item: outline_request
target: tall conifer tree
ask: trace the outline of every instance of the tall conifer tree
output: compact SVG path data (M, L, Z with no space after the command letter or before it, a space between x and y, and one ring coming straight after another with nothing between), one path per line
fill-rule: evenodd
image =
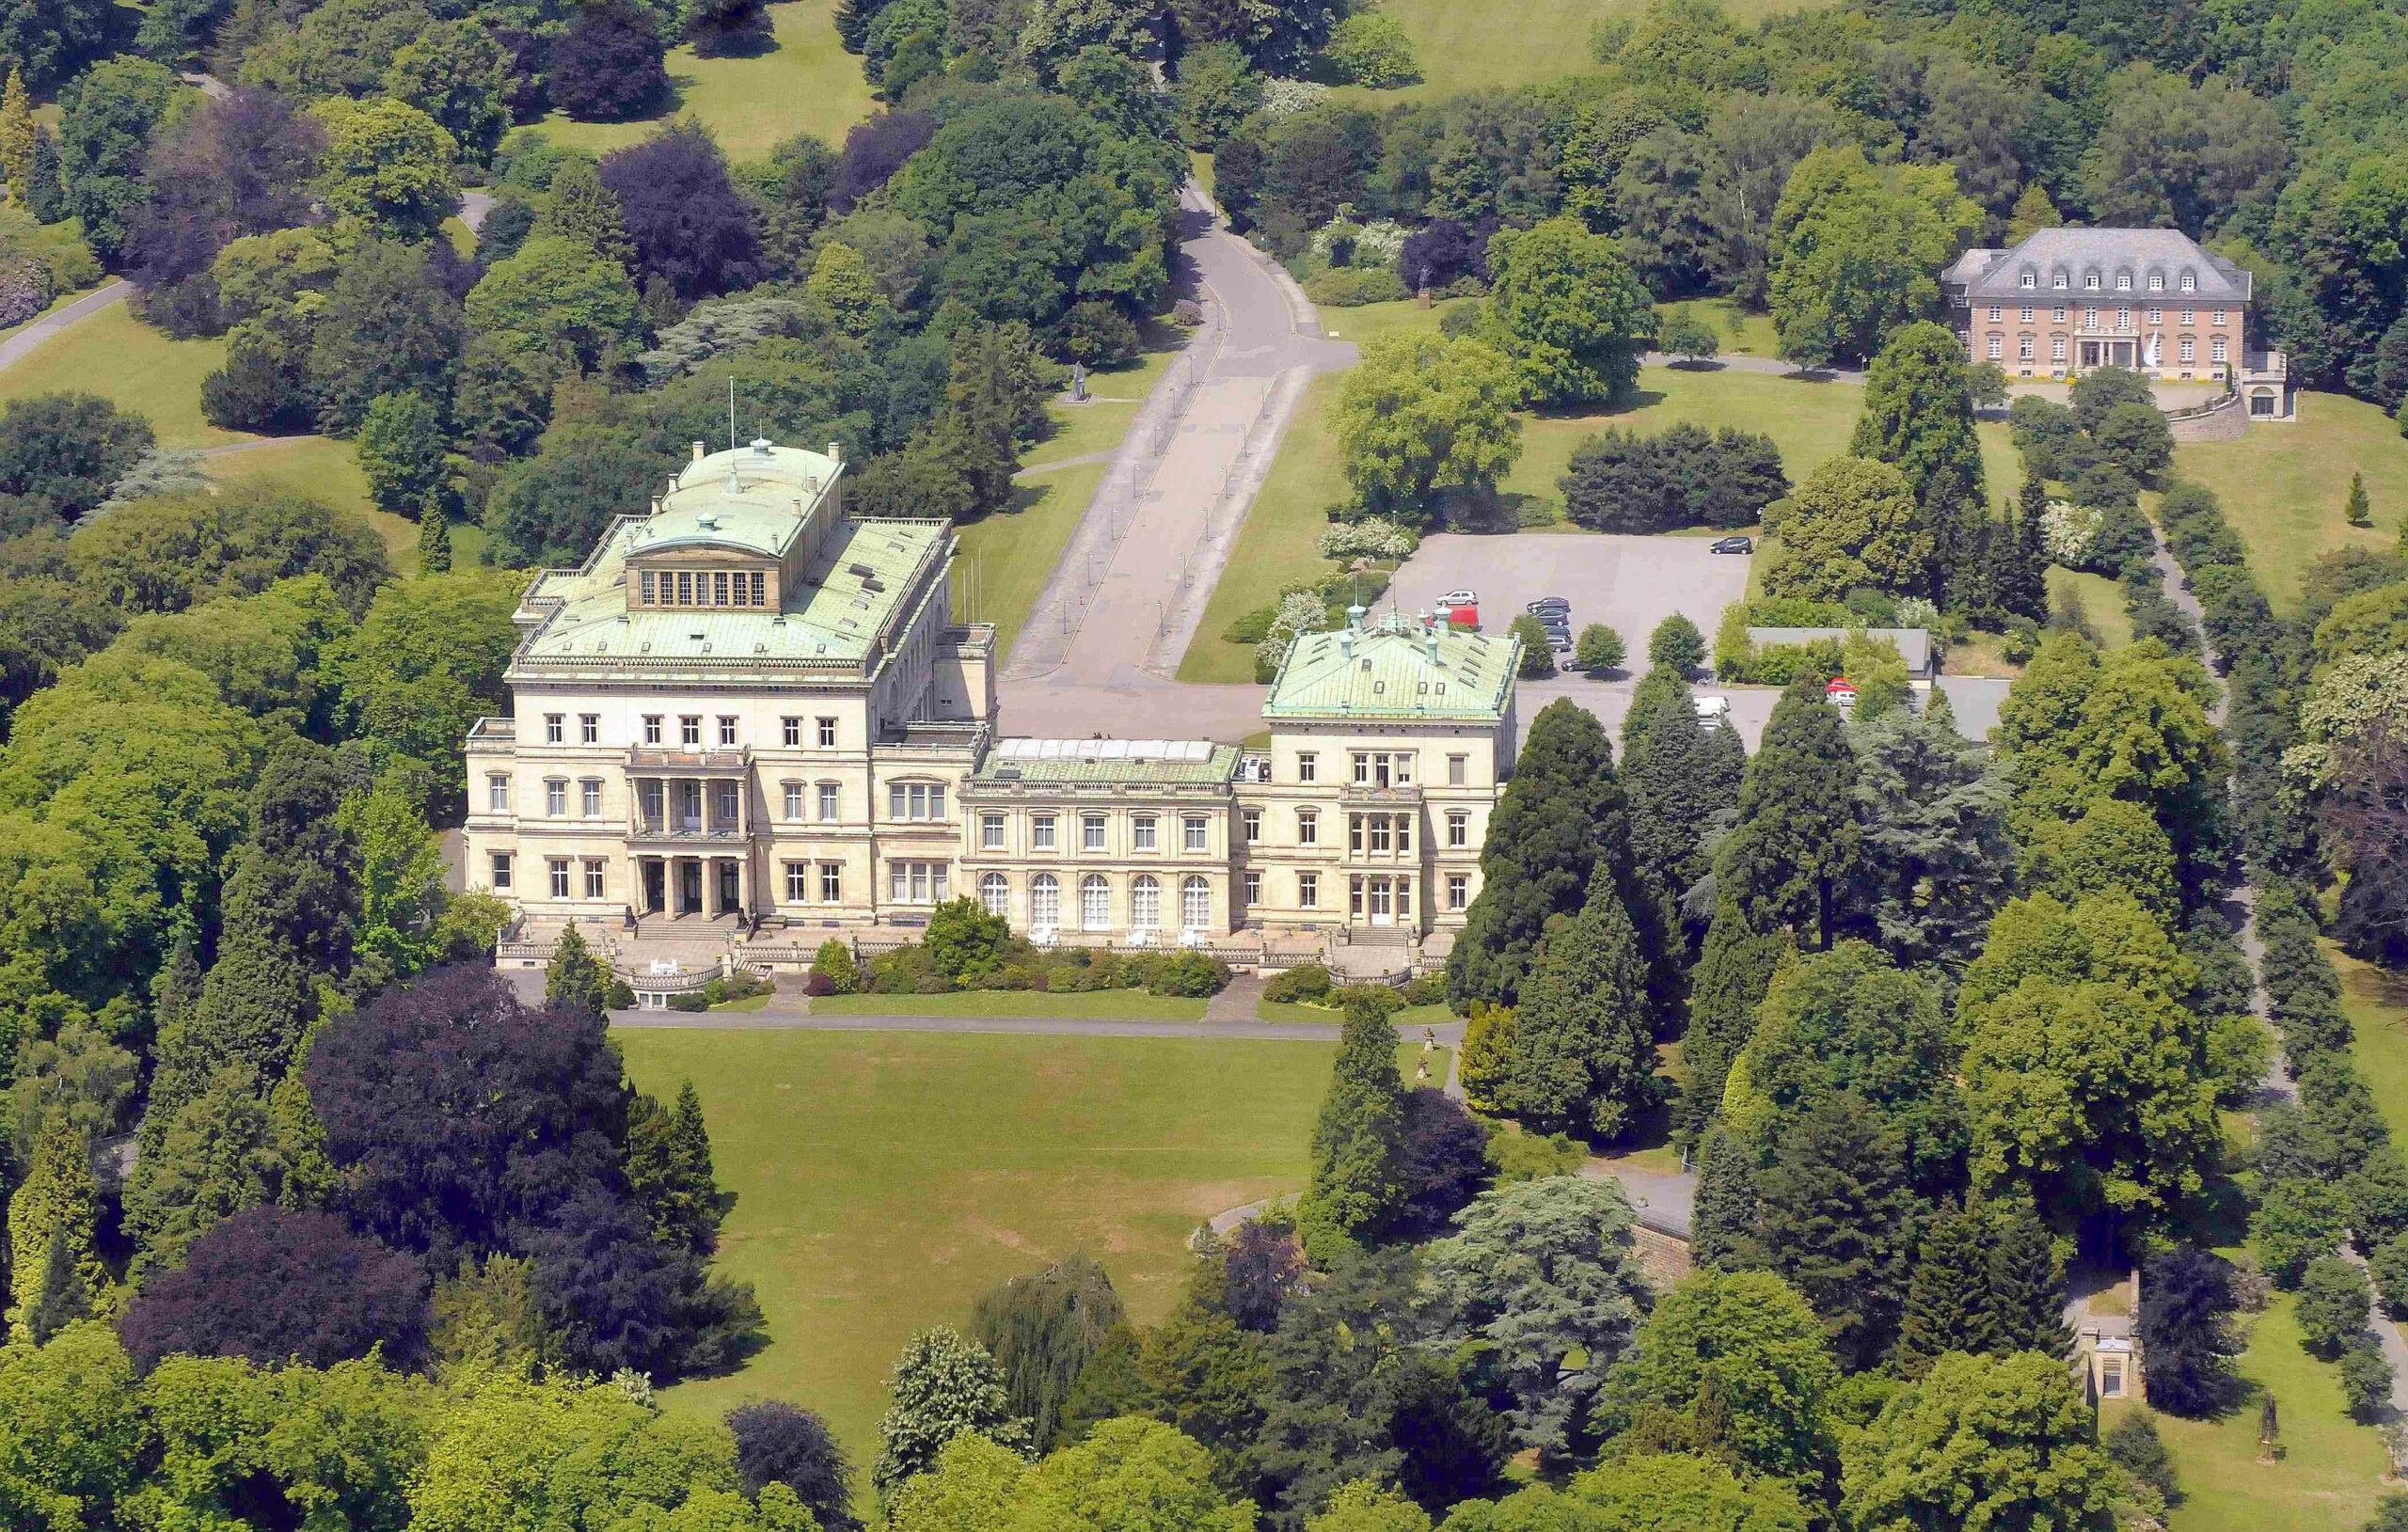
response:
M1861 1100L1845 1092L1828 1096L1776 1127L1772 1162L1759 1176L1759 1236L1751 1261L1779 1272L1822 1318L1844 1366L1861 1371L1878 1364L1894 1339L1909 1272L1915 1203L1907 1184L1905 1159L1898 1139Z
M1635 1117L1660 1099L1661 1083L1655 1072L1656 1050L1646 994L1646 971L1637 934L1609 868L1601 858L1590 879L1588 899L1579 914L1548 937L1534 972L1522 990L1507 1073L1505 1104L1526 1122L1544 1130L1569 1130L1611 1139L1628 1130Z
M1677 1113L1676 1129L1685 1143L1697 1143L1719 1112L1730 1066L1753 1034L1758 1011L1783 954L1794 950L1785 935L1755 931L1727 892L1720 894L1694 972L1683 1053L1687 1076Z
M1717 863L1718 888L1731 896L1751 926L1761 932L1788 930L1801 946L1821 950L1862 925L1859 884L1864 864L1863 837L1854 800L1858 771L1838 713L1811 676L1792 685L1776 706L1739 790L1737 825L1719 848Z
M1338 1056L1311 1141L1309 1208L1330 1226L1349 1236L1375 1232L1402 1208L1405 1192L1401 1175L1404 1088L1396 1062L1397 1035L1393 1024L1376 1007L1350 1006L1340 1034Z
M1754 1246L1759 1208L1756 1154L1751 1146L1731 1133L1717 1129L1707 1132L1698 1155L1699 1183L1693 1208L1691 1258L1696 1267L1728 1271L1741 1269L1747 1262L1747 1253Z
M1993 1206L1988 1222L1990 1310L2000 1350L2037 1350L2052 1356L2064 1356L2074 1339L2064 1320L2067 1287L2052 1237L2029 1202Z
M1921 1377L1936 1357L1947 1351L1980 1352L1997 1349L2000 1337L1994 1316L1987 1220L1976 1213L1949 1208L1931 1223L1917 1248L1899 1334L1896 1360L1907 1377Z

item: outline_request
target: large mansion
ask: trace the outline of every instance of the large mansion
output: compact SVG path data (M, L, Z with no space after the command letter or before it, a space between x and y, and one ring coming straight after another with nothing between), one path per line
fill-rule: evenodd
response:
M2016 378L2065 378L2105 366L2133 369L2163 380L2226 381L2244 398L2252 419L2288 419L2295 413L2282 353L2249 349L2248 337L2253 281L2250 273L2173 229L2063 228L2037 230L2010 249L1976 248L1966 251L1941 277L1954 324L1973 360L1991 362Z
M468 734L465 879L509 898L538 929L572 918L607 933L916 926L938 901L970 895L1038 940L1219 946L1302 934L1375 932L1405 943L1459 924L1479 886L1479 852L1515 741L1513 643L1396 619L1308 637L1295 646L1265 702L1269 748L1248 751L1201 741L1111 739L1038 739L997 736L992 628L951 620L948 572L957 539L946 522L848 518L839 457L756 443L691 459L647 513L620 517L580 568L542 572L521 599L509 718L481 719Z

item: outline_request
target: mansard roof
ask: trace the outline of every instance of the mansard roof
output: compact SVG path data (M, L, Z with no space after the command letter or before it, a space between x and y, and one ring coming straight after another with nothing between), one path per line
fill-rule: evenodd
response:
M1504 715L1513 689L1519 642L1393 616L1380 623L1299 636L1283 663L1262 711L1267 719L1354 719L1497 721Z
M2038 230L2009 250L1970 249L1943 274L1945 282L1962 286L1969 301L2028 300L2033 292L2149 292L2148 277L2154 273L2164 279L2158 295L2177 295L2209 303L2247 304L2252 292L2251 275L2227 259L2206 250L2178 229L2119 228L2062 228ZM2195 288L2184 292L2179 279L2186 272L2194 278ZM2085 279L2095 274L2100 279L2094 290ZM2054 279L2061 272L2067 279L2061 289ZM2027 288L2021 279L2028 272L2035 279ZM2131 278L2128 285L2118 284L2119 276Z

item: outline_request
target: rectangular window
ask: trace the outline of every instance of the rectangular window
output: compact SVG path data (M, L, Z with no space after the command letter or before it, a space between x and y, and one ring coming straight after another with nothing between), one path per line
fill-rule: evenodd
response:
M1448 908L1451 911L1460 911L1467 908L1468 897L1468 874L1448 874L1447 882Z
M728 572L715 572L712 577L713 591L711 604L720 607L730 606L730 583Z
M800 748L801 743L801 719L798 717L784 717L781 721L783 746L786 748Z
M1055 829L1055 816L1048 813L1035 815L1032 819L1032 849L1044 851L1056 850Z
M598 743L600 716L589 713L580 715L580 741L584 744L591 745Z
M1365 826L1363 815L1354 814L1348 817L1349 832L1349 850L1351 854L1359 855L1364 851Z
M1142 814L1132 817L1133 845L1134 850L1150 852L1158 849L1157 837L1157 818L1150 814Z
M2066 305L2057 305L2053 309L2052 317L2054 322L2058 324L2065 324L2067 319L2068 310Z
M552 779L546 782L546 814L554 817L564 817L567 812L567 782L563 780Z
M2036 278L2035 274L2027 272L2021 275L2019 285L2021 289L2028 290L2032 289L2036 286Z
M2179 361L2185 364L2193 363L2195 358L2195 340L2186 336L2178 341L2178 349Z
M832 782L817 783L817 799L818 818L823 822L833 822L839 818L839 784Z
M2223 337L2216 337L2211 340L2211 361L2221 363L2227 361L2226 342Z
M1993 304L1988 308L1988 321L1995 323L2002 319L2002 306Z
M715 783L714 803L715 816L720 826L733 828L739 818L739 784L733 782Z
M602 782L597 779L585 779L580 782L580 814L587 818L598 818L602 813Z
M2179 311L2178 323L2185 325L2194 324L2196 309L2186 308Z
M1183 850L1189 852L1204 852L1207 848L1207 819L1200 815L1190 815L1182 817Z
M946 863L913 861L890 862L890 899L899 903L921 904L941 903L948 897L947 886L949 870Z
M1988 337L1987 355L1988 359L1997 360L2003 355L2003 337L1994 334Z
M824 903L840 903L842 899L842 864L835 862L820 862L819 867L820 900Z
M1467 846L1468 813L1464 811L1452 811L1447 814L1447 846L1450 848L1463 848Z
M1318 908L1318 874L1311 872L1300 872L1297 877L1299 907L1305 908Z
M2067 341L2063 335L2052 338L2051 350L2051 359L2054 362L2064 362L2067 357Z
M734 747L737 742L737 718L730 716L721 716L718 719L718 728L717 732L718 743L722 747Z
M795 782L783 784L782 798L782 816L788 820L796 820L803 817L803 785Z
M1003 850L1006 843L1005 816L999 813L989 813L981 815L980 829L980 842L982 849L992 850Z
M1388 758L1394 773L1394 781L1401 785L1413 783L1415 756L1411 753L1397 753Z
M2118 273L2115 283L2117 291L2130 292L2132 287L2132 280L2131 273Z
M583 863L585 898L597 900L605 897L605 861L600 859L586 859Z
M1299 810L1297 816L1299 844L1308 845L1318 845L1318 820L1316 812L1308 810Z
M570 870L568 858L554 858L547 861L548 884L551 897L564 900L570 896Z
M545 714L545 743L552 745L564 744L564 715L556 713Z
M1353 781L1357 785L1369 784L1370 781L1370 757L1369 753L1357 751L1352 754Z
M488 776L488 811L494 813L508 813L510 806L509 777L497 774Z
M1249 808L1243 811L1242 823L1244 844L1252 845L1259 842L1261 827L1261 813L1259 809Z
M2117 328L2119 332L2130 333L2133 328L2133 318L2131 308L2120 306L2117 311Z
M766 606L766 577L764 572L754 571L750 575L750 586L751 605L755 608L762 608Z
M641 604L647 606L657 605L656 587L656 574L650 570L643 570L641 575Z
M678 571L675 576L677 604L681 606L691 606L693 602L692 571Z
M1465 786L1467 782L1467 756L1463 754L1450 754L1448 758L1448 785L1452 786Z
M1261 875L1259 871L1249 870L1244 873L1242 880L1242 901L1244 906L1251 907L1259 904L1261 897Z
M2020 308L2019 313L2020 321L2026 324L2034 323L2036 311L2033 306L2025 305Z
M2067 287L2067 276L2061 272L2054 275L2052 282L2052 289L2062 291Z
M1375 853L1387 853L1390 849L1390 821L1386 814L1370 816L1370 850Z
M2097 329L2099 323L2099 309L2095 307L2085 307L2083 310L2082 325L2085 329Z
M788 903L803 903L809 898L808 863L797 861L788 861L784 864L785 898Z
M2091 274L2085 276L2084 285L2085 290L2096 291L2099 288L2100 283L2099 276L2095 274Z
M490 855L490 886L496 892L512 889L512 856L508 853L497 852Z
M2035 358L2035 339L2028 335L2019 338L2018 355L2020 360L2028 362Z
M907 817L907 788L901 783L890 783L888 791L888 816L890 820L901 820Z
M2180 277L2180 290L2186 292L2195 291L2195 276L2186 273Z
M1397 849L1401 854L1412 852L1412 817L1405 815L1398 815L1395 820L1397 842Z
M2162 274L2153 273L2149 276L2148 284L2149 290L2153 292L2162 292L2164 287L2164 279Z
M1105 820L1102 814L1088 813L1082 816L1082 851L1100 852L1105 848Z
M680 733L681 744L687 748L699 748L701 744L701 718L697 716L683 716L680 719Z
M834 749L837 743L837 719L832 717L818 717L816 720L816 735L818 747L824 749Z
M2217 308L2210 311L2210 321L2212 325L2217 326L2225 325L2226 322L2226 311L2222 308Z
M2147 323L2152 325L2162 324L2162 308L2152 307L2147 311Z
M1317 757L1315 752L1300 752L1297 757L1298 782L1308 783L1317 782Z
M643 742L648 745L657 746L662 743L662 717L658 715L646 715L642 720Z

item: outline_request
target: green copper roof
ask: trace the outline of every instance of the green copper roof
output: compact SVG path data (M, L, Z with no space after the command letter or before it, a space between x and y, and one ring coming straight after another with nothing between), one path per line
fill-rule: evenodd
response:
M841 470L841 463L829 455L756 441L747 448L708 455L685 466L656 508L630 535L626 554L639 556L683 548L720 547L775 558L780 555Z
M1497 721L1509 703L1519 645L1509 637L1497 639L1440 626L1428 630L1409 620L1393 616L1380 624L1355 629L1313 634L1298 639L1283 664L1263 709L1265 718L1354 718Z
M1000 740L988 753L972 781L978 783L1216 785L1233 780L1240 753L1236 748L1191 740L1053 739L1016 737Z

